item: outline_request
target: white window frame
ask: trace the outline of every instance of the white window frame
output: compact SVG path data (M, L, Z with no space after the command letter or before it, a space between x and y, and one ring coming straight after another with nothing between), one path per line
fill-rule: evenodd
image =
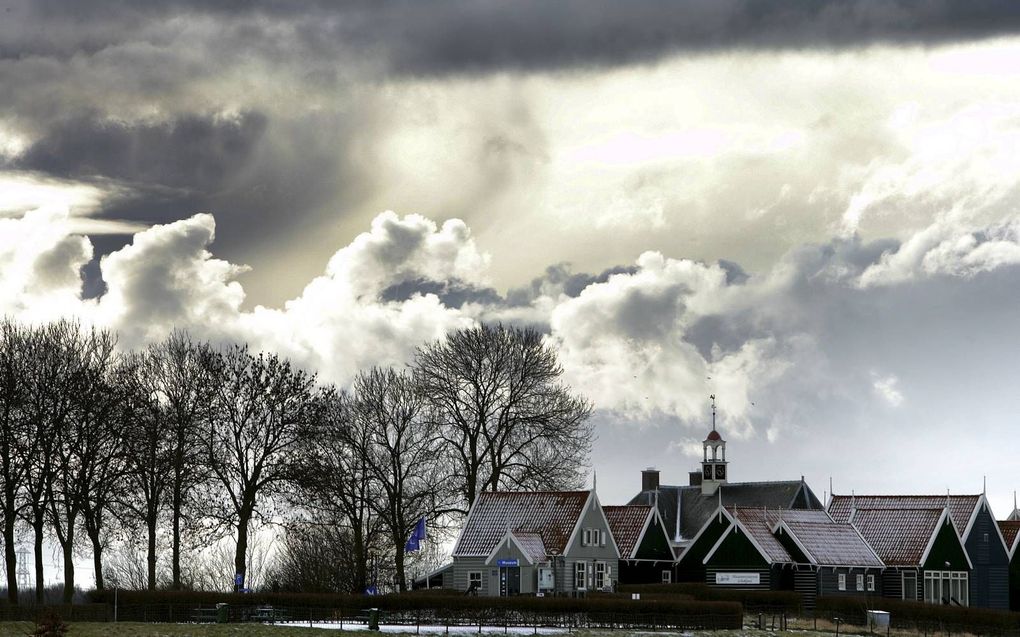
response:
M574 582L575 590L587 590L587 565L583 562L576 562L574 570Z
M839 591L847 591L847 577L845 573L838 573L838 582L837 587Z
M876 589L876 576L873 574L867 574L867 590L870 592L874 592Z
M582 546L587 546L591 544L592 534L591 529L583 529L582 540Z
M969 606L969 573L965 571L933 571L924 572L924 602L931 604L942 604L945 597L954 600L962 606Z
M469 589L474 581L478 583L476 590L481 590L483 578L482 577L482 571L468 571L468 587Z
M607 586L607 575L608 571L606 562L596 562L594 565L594 590L601 590Z
M661 582L667 584L672 583L672 572L669 570L663 570L661 574Z
M901 574L901 599L918 601L917 586L918 579L916 571L903 571ZM910 598L906 596L907 591L906 582L908 574L913 581L914 585Z
M856 574L856 591L864 591L864 574Z

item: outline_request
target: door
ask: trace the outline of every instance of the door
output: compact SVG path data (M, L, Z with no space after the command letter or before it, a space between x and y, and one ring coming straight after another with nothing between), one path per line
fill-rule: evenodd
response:
M500 595L505 597L510 596L516 596L520 594L520 567L500 567Z

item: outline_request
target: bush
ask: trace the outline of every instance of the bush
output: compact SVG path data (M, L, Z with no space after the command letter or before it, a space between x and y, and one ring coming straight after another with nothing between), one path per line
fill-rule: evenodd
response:
M720 601L739 602L749 611L765 610L795 612L800 610L802 603L801 594L791 591L751 590L731 590L715 588L702 583L675 583L673 584L658 584L624 585L619 587L621 593L640 593L642 600L691 599L701 601Z
M260 605L272 605L279 608L322 609L347 617L362 615L368 607L378 608L393 617L397 616L412 621L516 623L541 623L543 619L582 616L568 621L622 624L663 624L686 627L740 628L743 608L738 603L722 601L691 601L686 599L632 600L622 595L601 595L584 598L552 597L526 597L498 598L443 594L394 594L369 597L346 595L268 593L243 594L187 591L120 591L118 600L122 618L136 614L138 608L145 608L147 621L167 621L161 618L174 611L177 617L197 607L211 608L218 603L226 603L235 608L249 608ZM113 600L112 591L90 593L92 601L110 604Z
M991 631L1020 629L1020 614L999 610L926 604L920 602L881 598L866 599L847 597L818 597L816 604L816 614L839 618L849 623L861 625L866 624L866 611L870 609L890 612L890 622L893 627L910 628L967 629L972 633L975 629Z
M64 637L70 628L67 625L56 612L50 611L36 622L35 629L29 634L35 637Z

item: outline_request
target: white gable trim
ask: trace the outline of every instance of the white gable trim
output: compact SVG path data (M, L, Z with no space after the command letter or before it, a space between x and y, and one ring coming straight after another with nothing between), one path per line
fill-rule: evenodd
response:
M784 530L793 541L798 548L808 559L811 564L817 566L818 562L814 555L806 548L793 531L784 520L780 520L776 526L772 529L772 533L775 534L780 530Z
M1009 554L1010 550L1004 538L992 512L991 506L984 493L982 494L975 506L968 521L967 526L961 538L965 545L968 540L971 532L982 509L986 507L989 517L992 517L993 526L1005 551Z
M504 545L506 543L512 542L522 554L529 565L533 565L534 563L529 554L514 535L512 531L507 531L503 537L496 545L486 558L485 563L486 565L490 565L495 556Z
M948 525L952 527L955 536L959 543L968 565L969 569L973 571L973 566L966 548L957 528L950 514L947 506L941 514L923 553L919 562L919 566L923 566L926 562L937 538L946 521L948 521Z
M575 521L573 529L564 546L563 553L565 556L571 549L580 529L584 515L591 503L594 495L594 490L591 490L582 508L580 513Z
M686 554L701 537L711 524L715 517L721 515L728 519L732 525L733 518L724 507L718 507L708 518L691 541L676 558L676 562L682 561Z
M618 546L612 533L611 527L605 514L597 495L593 488L589 501L595 506L604 524L609 538L612 543L613 551L618 559L621 557ZM583 513L577 522L580 523Z
M742 532L767 563L772 564L778 563L770 557L744 525L735 516L731 518L731 527L725 532L722 535L709 552L708 552L703 560L703 564L707 564L711 558L719 548L728 534L732 531Z

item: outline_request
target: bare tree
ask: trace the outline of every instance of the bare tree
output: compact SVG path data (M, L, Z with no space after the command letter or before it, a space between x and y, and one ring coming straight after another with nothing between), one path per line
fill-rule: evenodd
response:
M207 345L194 343L184 332L174 332L166 339L130 357L130 407L127 425L128 475L131 488L126 503L145 527L147 544L147 586L150 590L156 587L157 539L161 516L168 507L171 529L171 585L175 590L181 588L181 568L182 532L196 487L208 478L203 452L203 424L207 422L214 394L213 378L215 357Z
M70 341L75 347L68 353L75 357L77 372L70 386L71 407L55 431L55 452L54 478L48 482L48 499L53 530L63 552L64 580L64 603L71 603L74 595L74 571L73 554L79 517L90 508L96 491L104 488L101 482L112 477L106 468L120 452L121 429L115 421L122 398L110 376L114 358L115 339L109 332L94 330L83 332L76 326ZM102 546L98 540L93 544L97 587L102 589ZM94 518L96 538L99 537L100 519Z
M560 382L563 371L552 348L543 343L542 335L534 329L485 325L455 332L446 338L419 348L414 367L430 400L435 423L442 431L454 463L460 498L460 512L465 513L480 491L508 488L560 489L578 486L589 459L593 434L589 418L592 405Z
M269 585L274 591L316 593L349 592L362 593L366 584L357 578L364 578L365 555L355 552L351 530L343 520L322 517L318 514L314 520L304 520L288 525L274 564L267 578Z
M309 420L310 430L303 437L301 470L296 476L295 503L314 517L344 528L329 532L313 529L315 525L300 523L287 537L287 546L293 550L290 562L285 562L289 575L285 579L293 584L299 579L297 573L305 567L301 559L312 552L308 544L314 537L326 542L341 541L349 542L349 548L341 552L350 557L348 564L354 577L330 580L346 587L340 591L361 594L368 585L368 551L378 535L380 522L373 508L379 489L372 472L370 462L370 450L372 446L372 429L365 419L356 418L350 395L331 386L323 389L316 403L315 417ZM337 553L341 550L322 548Z
M7 317L0 321L0 499L0 507L2 511L8 602L13 605L18 605L17 559L15 539L15 527L22 505L22 490L25 484L32 444L34 440L25 418L25 402L27 398L25 379L26 330Z
M393 554L396 582L400 592L407 589L404 566L405 546L421 519L434 518L446 512L449 499L449 481L443 456L444 441L439 431L430 425L426 417L428 406L427 396L410 372L399 373L392 369L374 368L358 375L354 381L352 409L356 420L360 420L370 436L371 444L368 450L369 468L380 489L380 497L375 500L375 509L387 528Z
M220 372L214 383L216 391L207 442L207 456L210 470L226 496L226 504L218 516L235 528L237 540L234 563L241 582L235 586L239 590L244 588L250 525L254 518L264 513L263 509L271 497L281 492L293 476L294 455L298 448L305 422L312 410L314 377L292 368L289 362L273 354L251 355L246 348L234 347L220 354Z
M26 468L24 496L25 500L21 512L23 518L32 528L34 537L35 597L37 603L45 603L44 566L43 549L49 514L52 483L56 475L58 431L63 430L73 406L80 374L82 339L81 330L75 322L59 321L54 323L28 330L25 345L23 376L26 394L24 405L26 440L21 448Z

